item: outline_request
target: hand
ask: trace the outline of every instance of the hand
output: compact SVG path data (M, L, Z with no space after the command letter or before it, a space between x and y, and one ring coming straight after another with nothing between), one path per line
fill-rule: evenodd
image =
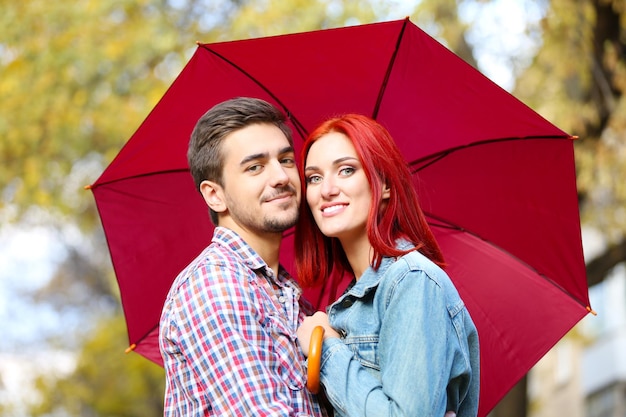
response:
M316 313L305 318L300 326L297 330L297 336L300 347L305 356L308 356L311 334L313 330L316 326L321 326L325 328L324 340L330 337L340 338L339 334L330 326L327 314L320 312L316 312Z
M452 411L448 411L448 413L447 411L444 417L456 417L456 413Z

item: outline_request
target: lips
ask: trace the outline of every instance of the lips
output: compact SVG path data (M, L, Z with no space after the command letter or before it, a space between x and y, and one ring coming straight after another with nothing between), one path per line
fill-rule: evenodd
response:
M282 200L289 199L295 196L291 193L283 193L272 197L265 200L266 202L270 202L278 200Z
M347 204L341 203L336 203L338 204L334 204L326 205L322 206L321 210L323 214L332 214L340 211L347 207Z

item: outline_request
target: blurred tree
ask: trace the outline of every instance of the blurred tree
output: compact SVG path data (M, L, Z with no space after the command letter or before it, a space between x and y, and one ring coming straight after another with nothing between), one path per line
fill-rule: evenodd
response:
M163 396L165 381L163 368L135 354L123 355L126 344L126 328L122 318L117 316L110 319L102 320L84 343L73 373L66 376L42 375L37 379L36 384L41 401L36 402L29 407L29 415L38 416L60 415L81 417L88 416L150 417L163 415Z
M250 2L238 9L232 20L229 35L237 39L298 32L372 22L378 19L383 10L378 8L378 15L372 4L379 3L371 0L346 0L342 1L324 0L313 1L309 0L293 0L289 2L276 0Z
M210 39L215 22L224 22L226 15L237 1L210 1L88 0L70 3L30 0L19 2L0 0L0 25L3 29L0 41L0 96L0 135L3 139L0 143L0 217L5 221L23 220L31 207L41 207L56 215L73 215L73 220L92 227L96 218L91 195L81 191L83 185L90 184L116 153L181 69L201 32ZM209 14L211 19L194 19Z
M470 1L446 0L423 0L416 8L411 17L413 22L434 37L468 63L479 70L472 45L468 41L467 32L469 28L469 24L462 21L459 17L459 9L463 3L470 3Z

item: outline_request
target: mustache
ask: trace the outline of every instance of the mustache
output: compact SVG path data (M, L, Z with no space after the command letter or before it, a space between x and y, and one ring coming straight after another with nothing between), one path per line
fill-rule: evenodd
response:
M262 201L268 201L276 198L285 194L297 195L296 189L292 186L291 185L287 185L285 186L279 187L274 189L272 193L268 195L264 195L262 198Z

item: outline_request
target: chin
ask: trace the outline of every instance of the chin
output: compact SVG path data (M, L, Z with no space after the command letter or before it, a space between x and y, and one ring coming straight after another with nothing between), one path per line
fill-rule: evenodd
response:
M337 231L336 229L328 229L320 228L321 233L325 236L331 238L336 238L340 237L341 233L341 231Z
M283 232L287 230L296 225L298 218L297 212L295 215L279 217L269 218L265 221L265 228L272 231L277 232Z

